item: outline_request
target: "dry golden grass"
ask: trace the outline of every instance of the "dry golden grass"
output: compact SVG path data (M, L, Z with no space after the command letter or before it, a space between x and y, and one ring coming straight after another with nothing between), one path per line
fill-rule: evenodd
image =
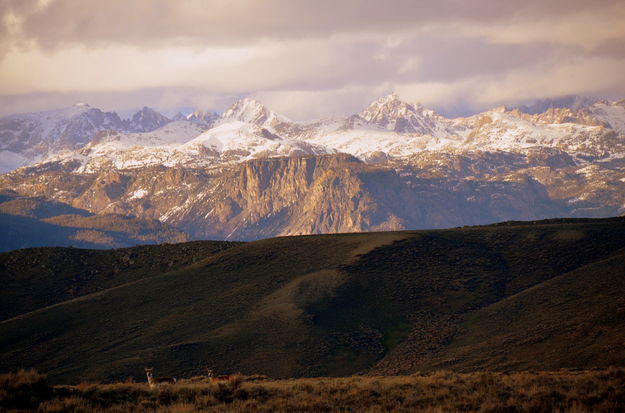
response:
M0 374L0 412L4 409L15 409L24 410L33 409L37 407L41 401L48 399L52 396L52 389L46 384L44 375L40 374L34 370L20 370L14 373Z
M617 412L625 410L625 368L612 368L603 370L500 373L482 372L463 374L443 371L427 375L396 376L292 379L277 380L236 376L225 382L211 382L207 378L195 377L175 385L162 386L152 390L144 383L82 384L71 386L46 387L42 376L32 371L0 375L0 412L15 409L30 409L48 413L57 412L167 412L177 413L205 411L224 412L409 412L417 411L436 412L474 411L479 412L541 412L545 411L566 412Z

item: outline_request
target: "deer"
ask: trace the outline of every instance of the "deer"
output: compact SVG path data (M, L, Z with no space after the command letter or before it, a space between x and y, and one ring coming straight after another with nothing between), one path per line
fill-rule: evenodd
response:
M214 382L227 381L231 380L232 375L223 375L215 376L213 370L210 370L209 368L207 375L211 382Z
M154 388L156 386L171 384L175 384L176 383L176 379L172 377L158 377L154 378L153 375L153 368L145 368L145 372L147 377L148 384L150 388Z

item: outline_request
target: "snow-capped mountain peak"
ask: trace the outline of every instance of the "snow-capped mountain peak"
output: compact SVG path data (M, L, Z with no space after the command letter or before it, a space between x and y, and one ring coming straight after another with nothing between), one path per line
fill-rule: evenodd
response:
M236 102L225 111L221 116L222 122L234 121L238 121L255 124L261 126L272 128L276 126L277 124L290 121L289 119L272 111L260 102L254 99L246 98Z
M225 111L222 116L222 119L234 120L248 123L261 124L267 120L270 112L263 104L253 99L246 98L236 102Z
M168 118L152 109L146 106L132 116L128 123L128 130L135 132L142 132L154 130L159 128L171 121Z
M401 100L397 94L393 93L385 97L376 100L369 105L359 116L369 123L375 125L384 129L401 133L410 133L423 134L437 136L443 136L451 134L449 130L449 121L432 110L425 108L419 104L411 104Z
M415 111L412 105L402 101L397 94L393 93L374 101L361 113L361 117L369 122L372 122L381 124L385 122L388 123L393 120Z

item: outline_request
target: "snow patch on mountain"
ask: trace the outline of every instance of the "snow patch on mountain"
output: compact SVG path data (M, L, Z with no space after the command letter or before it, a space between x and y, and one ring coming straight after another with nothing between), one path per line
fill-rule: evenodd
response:
M112 167L116 169L132 169L157 165L172 166L178 165L193 166L209 166L222 163L240 162L251 159L265 157L285 157L334 153L336 151L311 143L290 139L284 139L257 125L238 121L223 123L205 132L198 125L184 121L172 122L153 132L141 133L122 133L104 134L79 151L69 151L48 159L48 162L57 162L68 163L76 160L80 165L74 169L78 172L93 172Z
M351 154L363 160L367 160L371 154L380 152L392 157L405 157L420 151L441 149L458 145L462 138L455 136L448 136L444 138L429 135L403 134L369 126L347 130L340 130L317 136L309 139L310 142L333 149L337 151Z
M197 124L184 121L173 121L154 131L138 133L127 133L117 132L105 134L95 137L85 149L92 152L121 149L125 149L136 146L147 147L154 147L168 144L179 143L184 143L204 132L203 128Z
M143 198L150 193L146 190L142 188L140 188L133 192L128 199L128 200L139 199Z
M507 112L494 110L486 113L483 119L486 120L480 127L481 134L473 145L485 146L489 149L497 149L501 150L512 149L519 149L542 145L543 146L548 146L569 141L572 135L584 133L590 133L598 131L599 127L571 124L536 124L524 119L518 118Z
M323 154L332 152L321 146L298 140L283 138L274 134L267 129L252 123L248 123L240 121L233 121L226 123L222 123L183 145L183 148L195 148L199 146L222 154L233 153L241 161L264 156L270 157L275 156L295 156L309 154Z

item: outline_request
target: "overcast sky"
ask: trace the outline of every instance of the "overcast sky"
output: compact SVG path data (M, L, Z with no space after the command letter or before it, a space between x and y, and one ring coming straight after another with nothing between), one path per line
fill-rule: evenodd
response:
M221 110L240 97L252 96L296 120L357 112L376 98L394 91L405 100L417 102L452 115L499 105L573 94L625 98L625 1L621 0L442 0L430 1L408 0L100 0L0 0L0 114L55 108L83 101L108 110L125 110L146 105L164 110L182 106Z

